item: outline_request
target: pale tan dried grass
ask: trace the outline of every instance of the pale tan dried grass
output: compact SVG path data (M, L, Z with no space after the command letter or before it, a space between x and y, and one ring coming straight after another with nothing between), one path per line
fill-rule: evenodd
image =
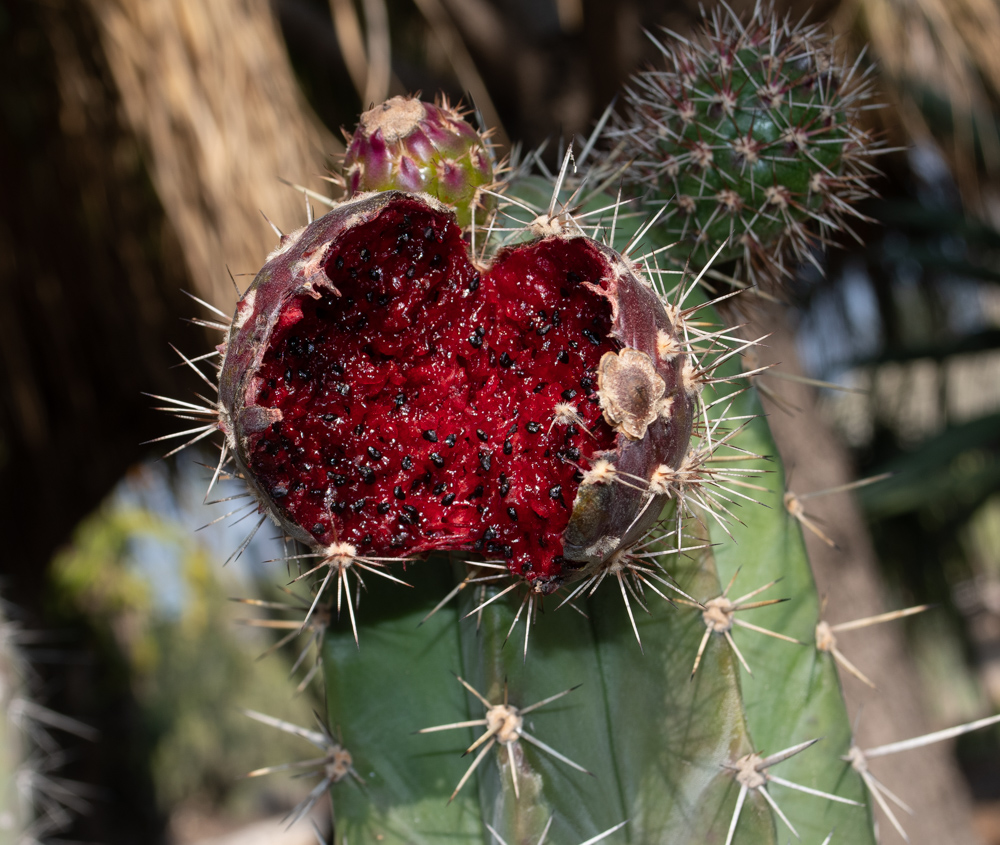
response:
M880 119L895 143L934 138L945 153L960 189L970 208L989 213L993 195L1000 195L1000 138L995 127L1000 103L1000 4L993 0L844 0L833 22L835 29L847 35L856 48L869 42L871 56L880 66L879 78L886 102L895 108L884 110ZM920 90L942 98L951 114L951 130L946 132L929 121L916 99ZM973 140L978 139L981 157L978 163Z
M227 274L227 265L235 273L254 273L277 242L261 211L286 232L305 223L304 198L280 182L281 178L312 186L326 170L329 158L344 150L309 109L294 78L282 37L266 0L87 0L100 26L102 43L122 98L127 121L147 148L149 171L168 216L178 234L198 295L228 312L235 305L235 292Z

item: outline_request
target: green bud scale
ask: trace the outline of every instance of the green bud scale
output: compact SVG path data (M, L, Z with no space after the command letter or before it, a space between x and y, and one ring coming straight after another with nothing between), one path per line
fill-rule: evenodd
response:
M667 205L660 222L668 237L687 246L673 255L699 269L707 265L721 244L720 262L742 259L751 282L765 281L789 274L788 257L815 261L811 247L826 243L831 233L845 228L845 217L862 217L853 204L873 193L866 180L875 171L868 162L874 142L858 124L857 113L870 90L858 67L838 65L829 39L818 26L793 25L776 17L771 7L758 4L748 22L730 12L714 11L698 34L689 39L669 32L670 40L656 43L666 60L666 69L643 71L634 77L626 93L627 111L607 133L636 164L625 176L640 191L653 185L651 202Z

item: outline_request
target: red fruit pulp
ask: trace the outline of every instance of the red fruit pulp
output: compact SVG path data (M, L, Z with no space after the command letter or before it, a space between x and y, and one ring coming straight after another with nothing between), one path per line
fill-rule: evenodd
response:
M610 334L612 316L609 301L597 291L609 270L607 260L586 238L551 238L500 255L488 271L479 272L470 262L460 229L445 215L416 200L403 200L338 236L325 258L324 272L341 295L297 295L284 305L253 383L252 404L281 410L281 420L248 440L247 461L259 487L288 519L308 531L318 544L351 543L359 555L399 557L447 549L475 550L530 579L560 574L562 541L581 476L596 452L615 448L615 434L603 418L598 401L596 368L603 354L622 347ZM554 416L559 403L571 405L580 419Z

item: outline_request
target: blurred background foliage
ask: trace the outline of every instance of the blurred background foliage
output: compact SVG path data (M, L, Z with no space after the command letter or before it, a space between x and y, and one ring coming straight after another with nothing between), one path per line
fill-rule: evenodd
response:
M140 391L187 397L193 388L167 344L195 354L207 345L203 328L178 321L198 310L181 289L230 311L236 295L228 274L254 273L274 241L260 208L285 231L303 220L302 199L282 178L329 193L323 178L342 150L339 129L386 95L420 91L474 102L504 153L512 139L530 145L587 131L632 71L657 57L643 29L689 31L699 18L698 3L602 0L5 0L0 9L0 500L6 528L2 588L27 629L47 632L52 644L32 647L43 697L55 709L93 725L114 742L67 741L66 774L97 789L89 812L75 820L65 837L100 842L193 842L296 803L295 783L236 780L256 766L294 759L302 749L247 722L236 707L253 707L308 726L319 692L312 687L293 700L288 675L296 648L254 665L254 657L280 636L231 624L250 612L223 600L234 594L273 597L275 544L263 537L236 567L220 568L241 536L239 527L192 531L211 519L198 504L201 470L186 456L178 466L149 463L166 449L141 445L169 428ZM1000 5L994 0L777 0L779 10L830 22L845 56L871 68L881 107L865 113L890 148L866 222L824 259L825 275L804 268L790 290L787 318L807 375L855 390L820 392L820 413L847 445L851 473L895 473L858 496L875 543L889 606L934 602L940 609L905 625L932 727L953 724L1000 708L1000 94ZM976 735L958 749L983 841L1000 842L1000 748L994 735Z

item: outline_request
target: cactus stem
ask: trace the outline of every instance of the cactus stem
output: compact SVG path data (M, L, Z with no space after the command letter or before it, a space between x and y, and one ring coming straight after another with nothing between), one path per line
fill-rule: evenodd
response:
M492 703L461 677L455 676L460 684L481 702L486 709L485 717L481 719L464 721L420 729L417 733L429 733L471 727L487 727L486 731L464 752L463 756L472 752L482 744L482 749L462 777L448 800L451 803L493 746L498 744L504 746L510 760L515 796L520 797L514 755L516 742L523 739L558 760L582 772L593 776L591 772L574 762L540 740L524 731L524 716L574 691L578 685L551 696L522 709L510 704L506 682L504 686L503 702L498 704Z
M306 816L321 797L335 784L349 777L362 786L365 782L354 768L352 755L332 734L327 726L319 722L320 731L313 731L283 720L244 708L243 713L254 720L307 740L324 753L322 757L261 768L248 773L246 777L251 778L282 771L306 769L305 775L322 775L321 780L311 791L286 817L289 828Z
M757 753L751 753L724 767L734 772L734 778L741 786L725 845L731 845L735 831L746 796L749 791L757 791L794 835L799 839L799 834L769 793L766 788L767 783L772 782L800 792L833 801L860 807L864 805L853 800L800 785L771 774L769 768L790 758L814 745L820 739L813 739L795 745L763 758Z

